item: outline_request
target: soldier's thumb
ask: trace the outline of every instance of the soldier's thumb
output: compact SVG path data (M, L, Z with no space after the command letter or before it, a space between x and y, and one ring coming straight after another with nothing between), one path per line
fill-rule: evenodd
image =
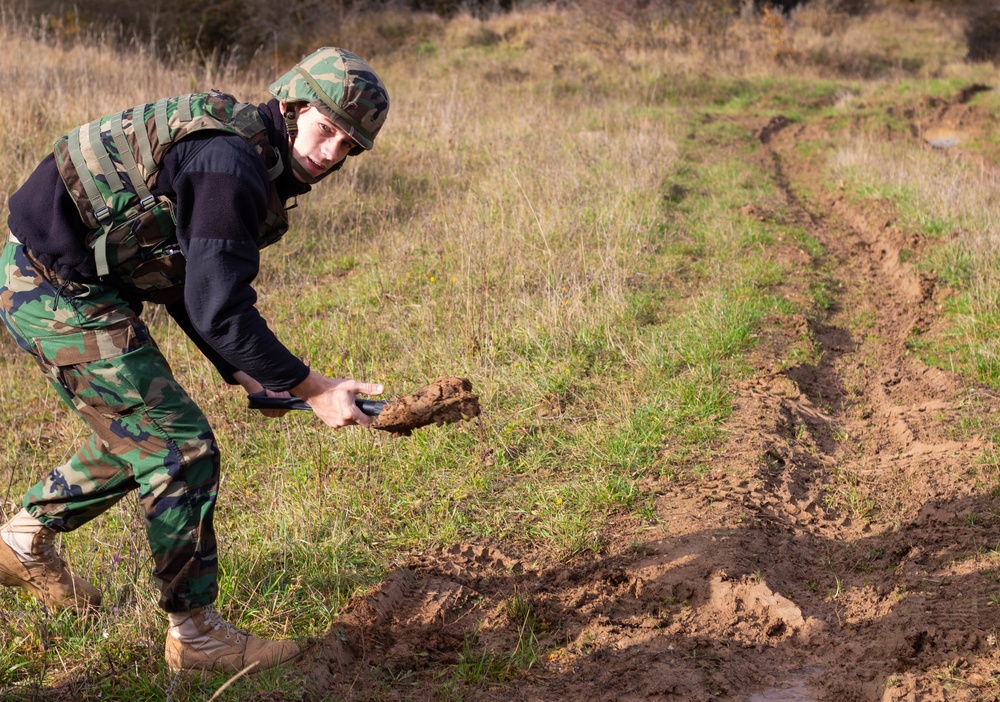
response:
M368 383L360 383L358 392L362 394L371 395L379 395L384 392L384 388L382 384Z

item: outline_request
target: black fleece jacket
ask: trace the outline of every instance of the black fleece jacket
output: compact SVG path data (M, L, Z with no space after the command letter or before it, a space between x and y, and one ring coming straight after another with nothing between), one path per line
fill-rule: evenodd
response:
M166 306L171 315L230 384L235 370L242 370L271 390L286 390L304 381L310 369L278 340L256 308L257 295L252 284L259 271L260 257L253 236L266 213L268 178L262 159L240 136L217 132L200 132L178 142L165 155L153 194L166 196L176 203L177 238L187 261L183 301ZM9 200L8 225L14 234L42 263L64 278L81 282L97 281L93 252L85 246L86 229L58 173L53 154L49 154ZM309 191L310 187L296 180L288 163L287 133L276 99L258 106L267 128L269 140L278 150L285 166L275 185L283 201ZM141 311L141 301L125 298L136 311Z

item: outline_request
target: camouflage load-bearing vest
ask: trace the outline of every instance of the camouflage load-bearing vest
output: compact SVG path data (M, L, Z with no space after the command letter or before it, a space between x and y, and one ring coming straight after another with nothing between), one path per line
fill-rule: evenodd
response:
M279 240L287 229L286 211L273 182L283 170L280 158L268 141L265 126L257 108L218 91L162 99L95 120L67 133L55 142L54 152L60 175L86 226L90 229L86 244L94 250L98 276L114 275L118 282L142 298L156 302L173 302L182 296L185 262L176 238L174 203L165 197L152 195L161 163L168 149L180 140L198 131L214 130L242 136L262 157L269 174L268 216L254 237L259 249Z

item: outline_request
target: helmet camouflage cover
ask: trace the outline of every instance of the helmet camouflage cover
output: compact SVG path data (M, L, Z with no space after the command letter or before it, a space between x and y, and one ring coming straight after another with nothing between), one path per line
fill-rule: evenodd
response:
M304 102L314 105L335 124L342 129L365 150L371 149L375 138L386 118L389 106L389 99L384 84L368 63L353 54L340 48L324 47L308 56L270 86L270 92L282 102Z

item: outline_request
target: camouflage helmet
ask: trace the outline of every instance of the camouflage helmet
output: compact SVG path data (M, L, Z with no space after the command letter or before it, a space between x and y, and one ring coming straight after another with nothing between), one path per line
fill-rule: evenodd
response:
M369 65L356 55L340 48L324 47L309 55L270 86L270 92L282 102L304 102L315 106L327 117L360 145L358 152L371 149L375 138L386 118L389 106L388 94L382 81Z

